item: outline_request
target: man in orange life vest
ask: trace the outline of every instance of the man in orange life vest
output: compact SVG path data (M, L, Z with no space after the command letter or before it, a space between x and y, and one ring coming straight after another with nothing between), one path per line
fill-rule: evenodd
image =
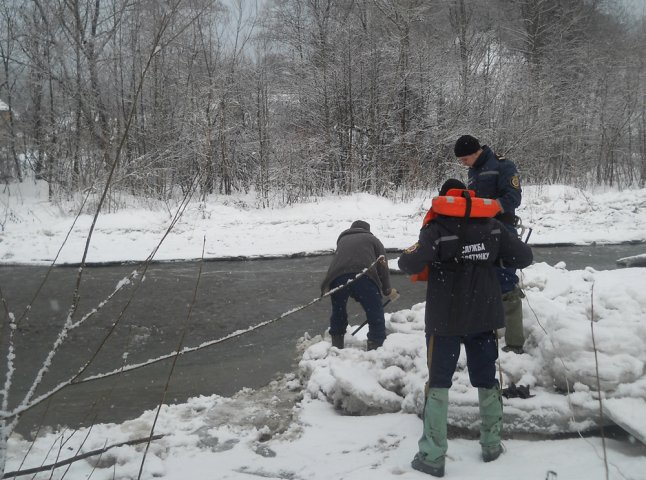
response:
M400 269L406 274L415 274L428 268L425 322L429 376L428 389L424 411L424 431L418 443L419 449L411 465L414 469L439 477L444 476L447 439L448 394L459 356L462 343L465 347L469 377L472 385L478 388L481 421L480 438L483 461L494 461L501 454L502 404L500 388L495 376L498 353L496 330L504 326L504 316L500 286L497 280L494 265L501 263L507 267L524 268L533 260L532 249L494 218L479 218L470 208L475 208L477 199L472 199L466 190L450 190L466 188L459 180L450 179L441 187L440 196L451 194L451 203L464 202L463 213L453 215L437 214L421 229L418 242L403 252L398 262Z
M515 210L521 203L522 194L519 175L514 163L496 154L486 145L481 146L478 139L469 135L463 135L456 142L454 148L455 155L464 165L469 167L468 174L468 188L474 190L477 197L495 199L501 207L501 211L496 217L512 233L517 234L514 226L516 221ZM524 337L522 314L522 299L524 295L518 285L519 280L514 268L497 267L496 272L502 291L505 314L505 345L502 350L523 354Z

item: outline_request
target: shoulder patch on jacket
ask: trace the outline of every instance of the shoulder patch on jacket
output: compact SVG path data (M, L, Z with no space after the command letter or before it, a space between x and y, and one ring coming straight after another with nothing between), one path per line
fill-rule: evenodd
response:
M409 254L414 252L418 249L419 245L419 242L416 242L415 244L407 248L402 252L405 254Z
M510 180L510 182L513 188L518 189L520 188L520 179L518 175L513 175Z

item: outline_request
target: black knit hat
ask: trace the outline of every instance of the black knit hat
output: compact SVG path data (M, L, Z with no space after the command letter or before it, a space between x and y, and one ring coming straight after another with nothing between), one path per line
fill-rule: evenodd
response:
M463 135L457 140L455 144L454 151L456 157L462 157L470 155L478 151L481 147L478 139L470 135Z
M370 224L362 220L356 220L351 224L351 228L360 228L365 230L369 232L370 230Z
M466 189L464 183L459 180L451 178L451 179L446 180L440 189L439 194L441 196L445 196L450 189Z

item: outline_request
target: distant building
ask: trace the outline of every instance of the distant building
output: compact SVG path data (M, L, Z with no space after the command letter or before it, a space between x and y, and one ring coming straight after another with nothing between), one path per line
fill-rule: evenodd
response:
M8 105L1 100L0 101L0 125L5 122L8 123L10 118L11 113Z

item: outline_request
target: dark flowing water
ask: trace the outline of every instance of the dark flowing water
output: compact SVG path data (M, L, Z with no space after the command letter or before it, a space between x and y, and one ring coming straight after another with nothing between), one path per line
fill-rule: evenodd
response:
M184 346L193 346L276 317L319 296L319 285L330 261L330 256L304 258L205 262L191 313L187 319L199 272L199 263L167 263L150 265L141 282L136 280L82 326L72 331L48 372L39 393L71 376L88 360L117 318L122 318L87 373L99 373L122 366L124 352L128 352L127 363L134 363L175 351L187 321L188 325ZM165 400L166 404L181 402L192 396L216 394L228 396L245 387L255 388L265 385L277 375L293 370L297 360L296 343L306 332L313 336L324 333L328 325L329 299L324 300L265 328L179 358ZM140 415L143 410L153 408L160 401L171 366L171 359L130 373L67 388L25 415L20 421L18 431L27 434L38 425L81 425L96 422L119 422ZM25 320L21 321L16 340L16 375L11 388L10 405L19 402L55 339L71 304L77 273L77 268L66 267L53 270ZM616 259L645 253L646 245L615 245L588 247L534 248L535 260L553 264L564 260L570 270L591 266L598 269L616 268ZM3 266L0 270L0 286L10 312L18 317L29 303L47 270L43 267ZM83 276L77 320L100 304L114 289L117 283L133 271L135 266L88 267ZM425 284L413 284L403 275L392 275L393 284L403 296L386 311L402 309L424 300ZM350 301L349 312L354 324L364 321L360 307Z

